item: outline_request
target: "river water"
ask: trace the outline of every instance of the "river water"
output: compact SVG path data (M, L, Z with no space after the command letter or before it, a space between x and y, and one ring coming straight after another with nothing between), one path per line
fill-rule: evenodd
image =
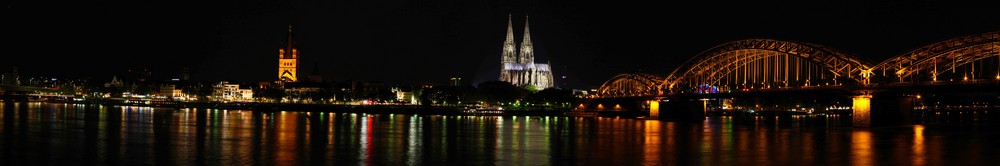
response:
M64 104L63 103L0 103L0 141L0 165L346 165L779 165L992 165L1000 162L1000 125L989 123L938 123L858 129L850 127L848 117L833 115L812 115L738 118L728 117L710 117L701 122L676 122L622 118L533 116L459 116L337 113L319 112L258 112L241 110L189 109Z

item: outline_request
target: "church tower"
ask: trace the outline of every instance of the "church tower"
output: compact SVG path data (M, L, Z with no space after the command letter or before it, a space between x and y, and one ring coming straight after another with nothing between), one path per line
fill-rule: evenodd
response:
M511 17L509 14L508 19L508 24L506 36L503 46L501 64L500 68L501 68L500 80L502 81L513 82L514 73L510 72L509 68L513 67L513 65L517 63L518 59L516 50L516 45L514 39L514 34L513 34Z
M520 53L518 63L527 64L534 64L533 44L532 43L530 36L529 26L528 21L528 17L526 16L525 24L524 33L520 47Z
M298 61L297 60L299 54L298 50L294 46L292 35L292 28L293 27L289 26L287 40L283 48L279 48L279 62L278 75L279 81L286 82L294 82L298 81L297 72Z

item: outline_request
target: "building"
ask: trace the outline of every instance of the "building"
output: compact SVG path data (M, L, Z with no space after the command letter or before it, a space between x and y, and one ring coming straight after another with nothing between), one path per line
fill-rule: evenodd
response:
M308 81L313 82L323 82L323 79L321 74L320 73L319 66L320 65L316 64L313 69L310 73L308 77Z
M391 91L396 94L396 103L414 104L414 105L418 104L416 97L418 96L414 95L414 91L412 87L404 86L400 86L396 87L392 87Z
M284 82L295 82L299 81L297 73L299 51L294 47L294 43L292 37L292 28L293 27L289 26L287 40L283 47L284 48L279 48L279 55L278 80Z
M549 64L543 63L534 63L533 45L531 41L529 27L527 17L525 22L524 35L519 49L515 49L515 44L511 19L509 15L506 38L504 43L502 52L500 80L511 83L516 86L528 88L532 90L540 90L554 86L553 76Z
M113 76L111 82L107 83L104 84L104 87L121 87L123 86L123 82L116 77L118 76Z
M451 85L454 86L459 86L461 82L461 79L463 78L457 77L452 77L451 79L450 77Z
M13 85L20 85L21 83L19 75L19 68L15 66L11 67L10 71L6 73L0 74L0 77L2 77L2 84Z
M253 101L253 91L250 89L240 89L240 84L231 84L225 81L220 82L220 83L213 86L213 98L217 101Z
M186 100L187 96L183 93L182 89L177 88L176 85L161 85L159 95L165 97L170 98L176 100Z

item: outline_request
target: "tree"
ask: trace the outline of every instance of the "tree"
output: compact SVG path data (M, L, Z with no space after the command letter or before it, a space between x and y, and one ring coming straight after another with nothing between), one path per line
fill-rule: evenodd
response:
M477 87L476 95L478 99L488 103L500 103L513 102L523 97L529 93L527 90L517 87L507 82L499 81L489 81L479 84Z
M531 102L538 103L559 103L572 102L577 99L573 96L572 91L554 88L548 88L543 90L529 96L527 100Z
M266 87L268 88L261 89L259 93L254 93L254 96L258 98L267 98L279 102L287 95L284 89L275 87Z
M75 86L71 85L62 85L64 86L60 86L58 90L59 93L65 95L76 95Z

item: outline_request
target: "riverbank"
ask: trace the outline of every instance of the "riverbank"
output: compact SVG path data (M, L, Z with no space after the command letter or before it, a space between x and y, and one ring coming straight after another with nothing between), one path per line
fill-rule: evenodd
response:
M225 103L219 102L135 102L111 100L88 100L86 101L41 101L49 103L90 104L110 106L132 106L149 107L182 108L217 109L238 110L248 110L265 112L286 111L311 112L330 112L353 113L390 114L413 114L436 115L484 115L507 116L565 116L567 112L572 111L568 108L540 107L514 108L509 108L501 111L495 110L481 110L471 109L466 106L436 106L392 104L355 105L341 104L316 104L294 103L256 103L234 102Z

